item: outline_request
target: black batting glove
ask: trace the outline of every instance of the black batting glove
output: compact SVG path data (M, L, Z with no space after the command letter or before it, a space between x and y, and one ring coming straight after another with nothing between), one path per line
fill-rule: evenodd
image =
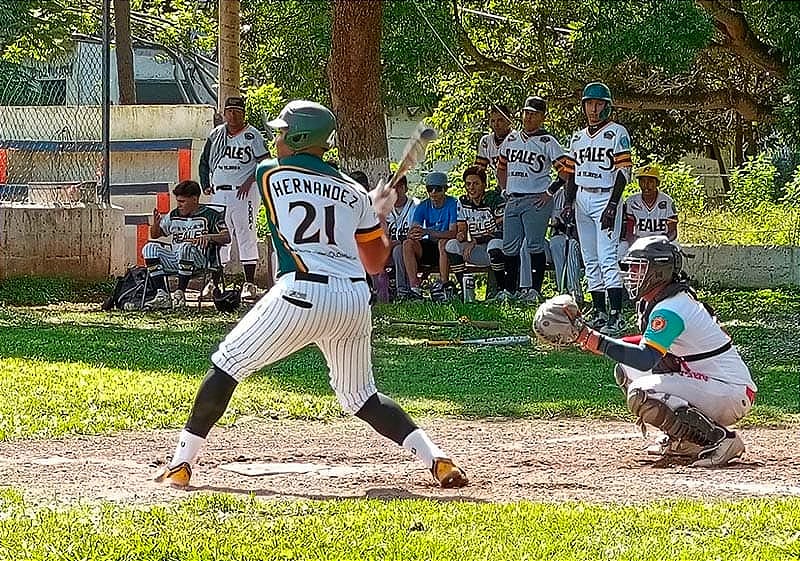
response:
M609 201L601 216L601 220L600 221L602 230L613 230L614 228L617 211L618 203L614 201Z

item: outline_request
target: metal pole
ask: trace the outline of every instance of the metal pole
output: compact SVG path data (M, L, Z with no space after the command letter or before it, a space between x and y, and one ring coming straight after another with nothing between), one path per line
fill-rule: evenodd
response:
M110 204L110 108L111 104L110 97L110 41L111 25L110 20L111 0L103 0L103 38L102 61L102 181L101 186L103 203Z

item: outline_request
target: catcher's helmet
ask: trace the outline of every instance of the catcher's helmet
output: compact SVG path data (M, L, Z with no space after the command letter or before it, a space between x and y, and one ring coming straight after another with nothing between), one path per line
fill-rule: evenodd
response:
M330 148L332 144L332 134L336 127L335 117L331 111L322 105L307 100L296 100L288 103L282 110L277 119L270 121L267 125L271 128L284 131L284 141L289 148L295 151L299 151L312 147Z
M683 267L683 256L680 249L671 243L665 235L644 237L637 239L630 247L620 264L624 274L624 284L632 299L637 299L677 279Z
M609 118L613 108L613 102L611 92L608 86L601 82L593 82L586 85L583 91L582 100L582 106L584 106L585 102L590 99L602 100L607 102L606 106L601 113L600 117L603 121Z
M655 165L648 165L639 169L636 173L636 177L651 177L655 179L660 182L661 171L659 167Z

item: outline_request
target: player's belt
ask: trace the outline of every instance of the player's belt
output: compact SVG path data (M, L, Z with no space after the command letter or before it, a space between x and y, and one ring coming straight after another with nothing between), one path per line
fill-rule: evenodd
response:
M218 186L214 186L215 191L216 190L220 190L227 191L233 190L233 186L231 185L216 185Z
M295 280L299 280L319 283L324 284L329 284L329 276L325 275L318 274L312 273L306 273L298 271L294 275ZM362 277L349 277L350 282L366 282L366 279Z
M515 198L526 197L528 196L539 195L544 192L534 193L521 193L516 192L512 193L508 193L508 196Z
M580 186L580 189L587 192L596 193L600 193L609 192L613 190L613 187L602 188L598 187L588 187Z

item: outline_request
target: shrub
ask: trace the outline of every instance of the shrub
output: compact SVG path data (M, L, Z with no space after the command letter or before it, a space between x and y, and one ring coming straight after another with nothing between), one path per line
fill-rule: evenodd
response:
M692 174L692 169L689 165L682 163L662 167L662 174L661 189L671 196L675 202L678 210L692 214L699 214L706 208L706 197L705 188L700 179Z
M730 181L731 189L728 201L728 206L731 210L741 212L751 211L764 202L777 202L777 192L775 183L776 167L771 163L766 155L762 153L756 157L750 158L741 166L734 169L731 173Z

